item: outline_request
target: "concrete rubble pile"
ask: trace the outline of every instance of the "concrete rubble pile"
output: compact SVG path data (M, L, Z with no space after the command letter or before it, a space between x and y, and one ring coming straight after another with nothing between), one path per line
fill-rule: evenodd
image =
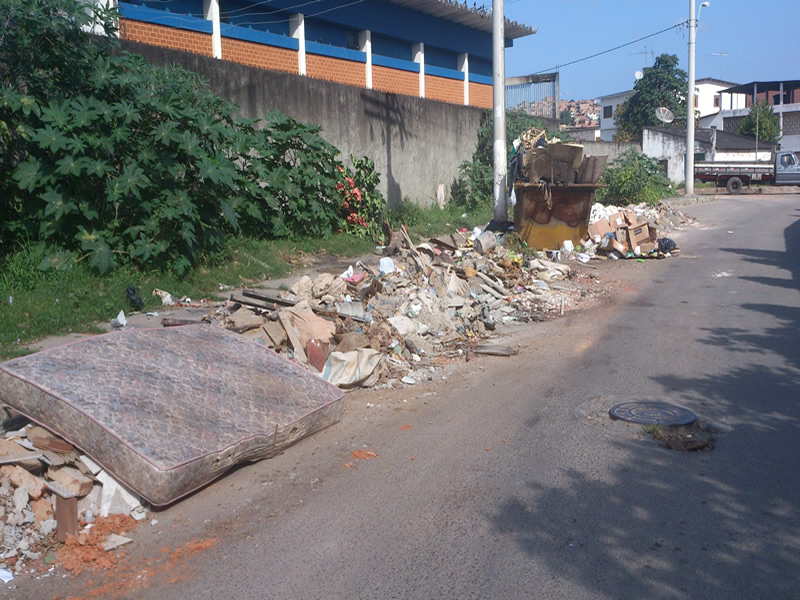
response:
M513 349L497 350L480 343L501 323L539 321L550 315L561 314L585 296L579 280L596 278L589 268L578 274L570 266L549 260L540 253L517 253L498 244L497 234L477 229L471 235L459 232L414 244L405 229L394 233L377 266L357 263L341 274L322 273L314 278L304 276L283 292L248 290L232 295L227 305L210 312L207 318L289 356L341 388L407 385L430 379L436 367L459 356L468 358L471 353L514 353Z
M4 429L12 426L12 431L6 431L0 439L0 548L0 577L8 579L21 572L26 567L26 561L38 561L55 544L77 534L80 527L94 522L97 518L117 514L129 515L138 520L144 519L147 513L138 499L127 491L87 456L80 454L72 445L44 428L29 424L23 417L15 416L3 422Z
M592 207L589 223L588 237L582 244L591 255L598 251L602 255L616 260L623 258L663 258L679 254L679 249L670 238L663 237L664 233L691 223L693 219L684 215L679 209L669 207L663 204L652 207L642 204L625 208L614 206L605 206L596 202Z

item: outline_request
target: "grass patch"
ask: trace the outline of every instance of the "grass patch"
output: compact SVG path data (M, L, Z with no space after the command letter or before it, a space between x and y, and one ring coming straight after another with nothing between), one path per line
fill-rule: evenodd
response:
M139 289L145 311L160 310L160 299L151 295L154 287L166 290L176 297L222 299L228 292L220 292L220 286L243 287L254 285L264 280L286 277L303 264L307 256L324 254L343 257L354 257L373 253L376 242L339 234L327 239L312 239L265 241L243 238L229 239L225 250L202 260L198 266L182 277L168 272L145 271L126 266L102 276L90 269L86 261L68 264L66 268L43 271L39 267L52 252L44 243L28 243L6 259L0 270L0 361L30 352L25 346L42 338L74 332L101 333L98 323L107 323L121 310L129 313L133 308L126 298L126 289L131 285ZM406 203L390 217L394 228L405 222L416 237L425 237L487 223L492 217L491 205L465 216L464 209L450 206L423 208Z
M493 206L489 204L468 212L463 208L448 203L443 209L436 205L423 208L406 201L395 210L390 217L393 228L397 229L402 224L408 225L410 232L418 237L428 237L465 228L471 231L476 226L484 226L493 218Z

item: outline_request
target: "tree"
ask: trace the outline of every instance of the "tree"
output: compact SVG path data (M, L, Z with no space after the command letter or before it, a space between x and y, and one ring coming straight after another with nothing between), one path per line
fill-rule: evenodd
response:
M571 113L569 109L566 109L560 112L560 124L569 126L573 124L572 121L573 121Z
M737 134L755 137L766 142L777 142L780 138L779 120L772 107L765 102L758 101L752 106L749 114L742 120L737 130Z
M644 69L643 77L634 84L635 94L617 108L615 115L617 130L615 141L641 141L643 127L648 126L666 126L654 116L658 107L665 107L672 111L676 121L685 121L687 113L686 106L687 78L686 72L678 68L678 59L676 55L662 54L656 58L653 66Z

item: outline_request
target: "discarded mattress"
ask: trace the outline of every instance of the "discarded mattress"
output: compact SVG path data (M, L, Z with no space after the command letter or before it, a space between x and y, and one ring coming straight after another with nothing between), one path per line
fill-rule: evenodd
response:
M67 439L153 505L166 505L219 477L236 464L268 458L293 443L340 420L344 392L257 343L213 325L199 324L163 329L125 330L93 337L0 364L0 400Z

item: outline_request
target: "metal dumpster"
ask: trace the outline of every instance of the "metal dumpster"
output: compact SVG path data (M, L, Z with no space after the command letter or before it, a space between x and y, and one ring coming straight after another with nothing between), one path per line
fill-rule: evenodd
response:
M589 219L595 191L603 186L594 183L547 186L535 183L516 183L514 187L517 200L514 211L514 224L522 240L532 247L540 250L560 248L563 241L569 240L576 244L585 239L588 232Z

